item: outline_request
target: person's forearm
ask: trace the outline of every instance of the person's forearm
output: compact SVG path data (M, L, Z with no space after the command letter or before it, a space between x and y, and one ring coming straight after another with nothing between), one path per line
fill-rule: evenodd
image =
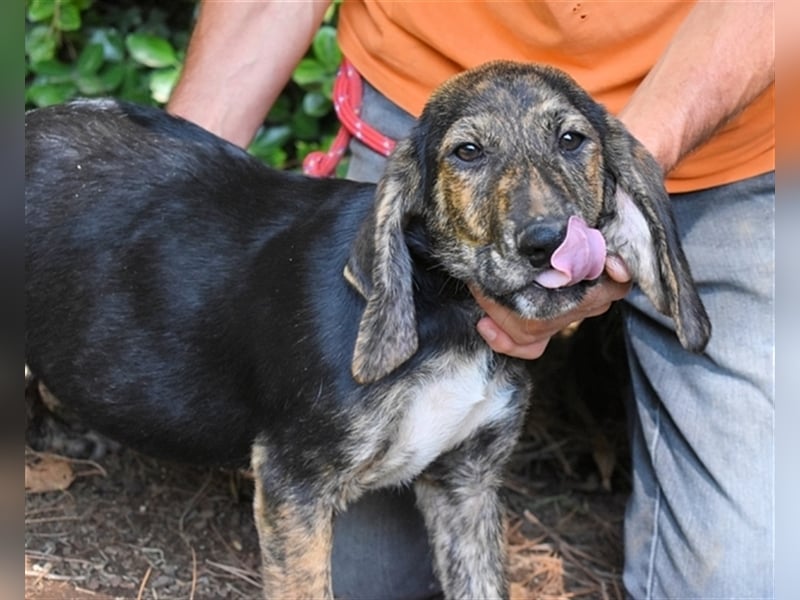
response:
M240 146L249 144L270 108L291 76L293 70L309 46L329 4L330 0L291 2L204 0L190 42L182 75L167 105L167 110L194 122Z
M774 81L774 38L773 3L753 1L749 2L700 2L695 6L677 32L664 54L641 84L619 116L628 129L655 156L666 174L685 156L704 142L718 129L749 104Z

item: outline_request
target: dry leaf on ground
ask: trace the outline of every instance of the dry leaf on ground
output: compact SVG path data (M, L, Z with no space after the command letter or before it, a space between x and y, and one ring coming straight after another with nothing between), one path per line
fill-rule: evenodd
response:
M68 460L52 454L43 454L26 461L25 470L25 487L27 492L38 493L67 490L75 478L71 464Z

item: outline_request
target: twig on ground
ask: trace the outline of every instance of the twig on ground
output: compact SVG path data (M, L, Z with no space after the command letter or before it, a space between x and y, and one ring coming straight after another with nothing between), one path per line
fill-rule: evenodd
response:
M179 531L182 536L184 533L184 523L185 519L205 492L211 482L213 477L213 473L209 471L203 483L187 504L179 519Z
M40 460L47 459L51 459L62 460L71 464L91 466L91 469L84 471L79 471L75 473L76 477L95 475L100 475L107 478L107 471L97 462L87 459L80 459L49 452L37 451L26 446L25 452L27 457L32 456Z
M149 565L143 577L139 587L137 596L137 600L142 600L145 589L153 568L153 567Z
M194 600L197 584L197 562L196 553L194 547L190 545L190 548L192 556L192 579L191 583L189 600Z
M185 519L201 498L211 483L213 478L213 472L209 472L206 477L203 483L187 504L179 518L178 527L180 537L190 550L192 558L192 577L189 600L194 600L197 584L197 561L196 552L192 544L185 533L184 526Z
M215 562L210 560L205 560L206 564L213 568L215 568L233 577L246 582L258 588L261 588L261 583L258 579L258 574L250 569L244 569Z
M219 541L226 549L231 557L236 560L241 567L246 567L246 563L242 560L237 551L242 551L241 543L238 544L239 548L234 548L224 537L215 524L211 521L210 526L212 531Z
M25 570L25 577L34 577L38 578L34 581L34 585L40 583L42 579L53 581L65 581L69 582L84 581L88 578L84 575L73 576L53 574L48 572L39 573L35 570Z
M33 560L49 562L63 562L79 564L91 565L95 566L95 563L89 560L76 558L57 556L32 550L25 551L25 557Z
M100 595L98 592L90 590L91 589L81 587L76 585L72 586L74 587L75 591L82 593L82 594L86 594L94 596L98 596Z
M64 516L59 516L28 519L25 520L26 525L33 525L38 524L55 522L72 521L78 521L83 519L83 516L75 515L66 515Z
M528 510L524 510L523 514L526 520L543 530L556 544L559 552L569 564L581 572L589 580L581 579L577 582L592 588L592 594L597 591L598 586L603 587L604 579L599 576L596 570L586 564L605 567L611 572L614 568L597 556L589 554L577 547L567 543L565 539L553 529L548 527L532 513ZM569 513L568 518L575 513ZM574 591L575 596L580 594ZM562 523L567 519L561 519Z

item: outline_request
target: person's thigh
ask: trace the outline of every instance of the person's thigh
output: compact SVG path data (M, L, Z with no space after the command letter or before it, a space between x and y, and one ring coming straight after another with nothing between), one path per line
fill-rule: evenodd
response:
M682 350L667 320L656 313L640 292L634 290L627 300L626 329L634 392L631 415L633 470L633 490L625 518L625 586L632 598L772 598L773 520L773 398L774 179L773 173L734 184L673 198L673 206L691 268L712 322L711 340L704 355L694 356Z

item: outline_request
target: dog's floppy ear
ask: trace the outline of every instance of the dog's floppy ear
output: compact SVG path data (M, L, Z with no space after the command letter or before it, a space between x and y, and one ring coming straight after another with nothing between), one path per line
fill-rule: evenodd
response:
M363 225L353 246L345 271L345 277L367 301L359 326L352 363L352 372L356 381L363 384L373 382L393 371L416 352L418 345L416 314L414 304L411 259L404 235L404 228L411 216L419 212L423 193L422 184L421 159L415 156L414 145L410 139L399 143L387 164L386 172L377 185L375 205L372 212Z
M619 254L631 271L633 278L658 310L674 320L678 337L684 348L694 352L701 352L707 344L711 329L710 322L696 288L678 235L660 167L649 153L627 130L617 119L608 115L609 135L604 147L604 158L611 180L606 193L607 211L615 217L603 230L610 251Z

